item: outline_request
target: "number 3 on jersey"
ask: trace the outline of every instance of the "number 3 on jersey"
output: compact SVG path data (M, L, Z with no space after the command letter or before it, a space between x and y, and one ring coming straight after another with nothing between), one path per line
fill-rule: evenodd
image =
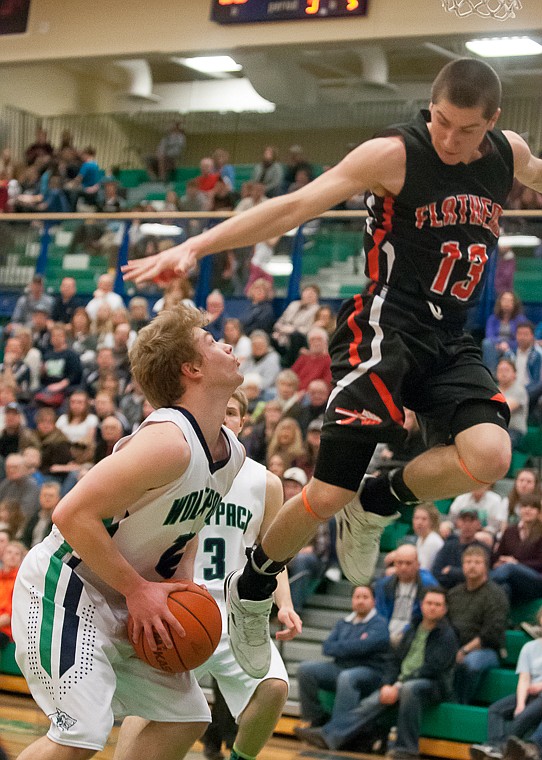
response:
M461 301L467 301L480 281L488 258L486 246L481 244L472 244L467 248L469 265L466 280L455 282L450 289L450 294ZM456 261L462 258L461 251L456 241L447 241L441 247L441 253L444 255L430 290L442 296L448 286Z
M203 571L203 577L205 581L218 580L224 580L226 573L226 564L225 560L226 556L225 543L225 539L218 537L206 537L203 542L203 549L204 553L209 555L209 561L211 566L205 567Z

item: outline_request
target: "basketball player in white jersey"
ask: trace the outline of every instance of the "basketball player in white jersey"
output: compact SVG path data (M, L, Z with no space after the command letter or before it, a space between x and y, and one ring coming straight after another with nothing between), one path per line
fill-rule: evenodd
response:
M202 317L196 309L182 306L163 312L141 331L130 353L134 375L151 404L157 408L132 435L119 441L113 454L96 465L58 505L53 516L54 527L50 535L27 555L18 576L14 594L13 632L17 647L17 659L36 701L51 721L49 732L22 752L20 760L86 760L103 748L116 716L137 715L149 721L126 750L126 759L178 760L203 732L210 718L209 707L193 673L171 674L158 671L137 658L126 634L128 612L134 620L134 639L144 635L151 649L156 650L155 634L171 647L166 622L181 635L185 632L169 611L166 602L169 591L186 587L174 578L191 578L198 534L228 491L244 460L244 451L234 435L222 427L227 401L242 379L230 345L218 343L202 327Z
M288 676L280 654L273 643L270 669L263 678L257 679L248 676L235 659L231 649L227 632L227 616L224 595L224 578L231 572L242 567L246 559L246 549L252 547L263 535L283 504L283 494L281 480L252 459L247 458L228 493L199 533L199 543L194 570L194 582L205 585L218 603L222 613L223 633L217 650L194 674L199 681L208 672L214 677L229 708L238 723L238 730L230 760L254 760L269 739L281 715L288 693ZM274 600L278 608L278 619L284 628L276 633L278 640L290 640L301 631L301 620L293 609L287 572L279 574ZM224 424L236 436L240 434L247 411L248 402L243 392L237 389L228 402ZM125 750L126 737L136 735L146 723L139 718L130 718L124 721L118 742L114 760L128 760Z

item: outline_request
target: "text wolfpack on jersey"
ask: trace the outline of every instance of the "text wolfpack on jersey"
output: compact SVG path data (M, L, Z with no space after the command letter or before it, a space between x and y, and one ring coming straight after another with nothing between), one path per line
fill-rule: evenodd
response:
M497 238L499 234L499 220L503 212L503 207L487 198L474 195L459 194L455 196L449 196L440 202L433 202L416 208L416 228L421 229L425 226L433 228L468 224L480 226L491 231Z

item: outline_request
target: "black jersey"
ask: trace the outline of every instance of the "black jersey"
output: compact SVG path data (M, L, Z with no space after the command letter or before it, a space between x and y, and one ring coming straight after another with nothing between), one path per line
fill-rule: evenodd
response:
M401 301L414 310L429 308L433 318L447 326L464 324L467 308L474 304L479 294L488 258L495 249L499 234L499 220L513 180L513 154L509 142L498 129L487 133L487 150L482 157L468 164L448 165L441 161L432 144L427 124L430 119L429 111L421 111L415 121L386 130L386 135L400 135L404 140L406 151L406 172L404 185L399 195L380 197L371 192L366 195L366 204L369 212L364 241L366 257L366 273L372 290L386 288L387 297Z

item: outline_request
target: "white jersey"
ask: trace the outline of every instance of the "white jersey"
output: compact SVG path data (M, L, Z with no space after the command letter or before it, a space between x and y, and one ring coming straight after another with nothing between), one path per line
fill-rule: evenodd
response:
M224 632L227 624L223 586L225 577L231 572L243 567L246 560L246 548L252 547L257 541L265 511L266 483L267 472L264 466L247 457L232 486L217 508L206 520L206 525L199 533L199 544L194 571L194 581L206 586L221 609Z

